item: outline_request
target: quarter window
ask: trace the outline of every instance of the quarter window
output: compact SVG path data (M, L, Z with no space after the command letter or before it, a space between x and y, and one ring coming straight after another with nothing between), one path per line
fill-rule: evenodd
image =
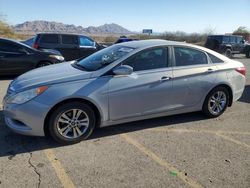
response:
M156 49L145 50L147 51L140 52L136 55L130 59L126 62L123 64L133 67L133 70L136 71L148 70L153 69L164 68L168 66L168 49L166 48L154 48Z
M223 60L222 60L217 57L213 55L208 53L208 55L210 59L212 62L213 63L223 63Z
M180 47L176 47L174 48L175 56L175 62L176 66L184 66L193 65L208 64L207 58L206 54L202 52L191 48Z
M46 35L42 35L41 42L42 43L59 43L58 35L54 34L48 34Z
M62 35L62 43L65 44L78 44L78 36L66 35Z

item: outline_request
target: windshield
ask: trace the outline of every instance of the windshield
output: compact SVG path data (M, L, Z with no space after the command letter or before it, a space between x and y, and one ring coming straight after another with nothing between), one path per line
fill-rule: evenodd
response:
M119 59L123 57L129 53L134 50L134 48L121 46L119 45L116 45L109 47L99 51L83 59L76 62L77 65L83 67L85 70L90 71L95 71L100 69Z

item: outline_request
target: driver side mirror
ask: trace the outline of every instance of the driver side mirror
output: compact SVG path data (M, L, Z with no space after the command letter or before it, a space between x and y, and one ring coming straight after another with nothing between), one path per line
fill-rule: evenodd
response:
M130 66L126 65L122 65L120 66L119 66L113 69L113 73L116 75L128 75L132 74L133 70L134 69Z

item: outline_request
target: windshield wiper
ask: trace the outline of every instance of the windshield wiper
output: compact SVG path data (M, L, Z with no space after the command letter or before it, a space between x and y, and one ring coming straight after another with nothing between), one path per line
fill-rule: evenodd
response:
M79 61L77 61L71 65L74 65L74 67L84 71L88 71L88 69L82 65L77 62Z

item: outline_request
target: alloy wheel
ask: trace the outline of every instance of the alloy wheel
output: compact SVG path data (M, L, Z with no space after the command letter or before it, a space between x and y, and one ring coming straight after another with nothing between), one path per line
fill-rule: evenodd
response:
M84 134L88 128L89 126L89 118L87 114L87 113L80 109L71 109L61 114L58 119L56 124L59 134L65 138L69 139L73 139L78 138Z
M208 108L211 114L212 113L213 115L217 115L219 114L225 109L227 102L227 98L226 94L222 91L218 91L214 93L210 98L208 102L209 108Z

